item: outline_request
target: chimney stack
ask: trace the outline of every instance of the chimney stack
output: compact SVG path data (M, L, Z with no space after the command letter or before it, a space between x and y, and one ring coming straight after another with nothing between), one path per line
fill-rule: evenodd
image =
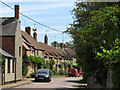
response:
M35 31L33 34L33 38L37 41L37 33Z
M56 46L57 48L57 42L56 41L53 43L55 48Z
M66 48L66 45L64 43L64 48Z
M62 50L63 46L63 43L60 43L60 47Z
M44 38L44 43L47 44L48 44L48 38L46 34Z
M25 28L25 30L30 36L31 34L31 27L29 26Z
M19 19L19 5L14 5L15 13L15 18Z
M72 51L74 48L75 47L71 47Z

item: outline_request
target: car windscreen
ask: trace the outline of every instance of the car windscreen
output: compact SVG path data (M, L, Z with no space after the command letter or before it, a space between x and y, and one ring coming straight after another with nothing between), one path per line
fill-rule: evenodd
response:
M49 72L36 72L39 73L47 74Z

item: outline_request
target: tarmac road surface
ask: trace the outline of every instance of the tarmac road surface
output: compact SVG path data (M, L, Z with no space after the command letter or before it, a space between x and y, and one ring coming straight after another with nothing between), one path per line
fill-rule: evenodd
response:
M32 83L26 84L27 85L23 85L16 87L13 88L79 88L80 84L79 81L83 78L81 77L53 77L52 79L51 77L51 82L45 82L43 81L39 82L35 82L33 78Z

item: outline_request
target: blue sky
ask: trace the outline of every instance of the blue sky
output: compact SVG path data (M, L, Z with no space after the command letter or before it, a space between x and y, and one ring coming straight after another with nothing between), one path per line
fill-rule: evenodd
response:
M15 4L19 4L20 8L20 12L30 17L39 22L48 26L56 29L61 31L65 31L67 26L74 21L73 20L70 10L71 11L75 6L75 0L68 0L64 1L58 0L2 0L12 7L14 7ZM58 32L52 30L37 24L24 17L20 15L21 25L21 29L24 30L24 27L29 26L37 28L37 32L38 36L37 38L39 42L44 42L44 35L46 34L46 30L47 30L47 34L49 38L49 44L55 40L55 41L62 42L62 33ZM0 17L9 17L14 16L14 11L5 6L6 5L0 4L1 8L0 9L1 13L0 11ZM67 42L72 40L69 34L64 34L64 42Z

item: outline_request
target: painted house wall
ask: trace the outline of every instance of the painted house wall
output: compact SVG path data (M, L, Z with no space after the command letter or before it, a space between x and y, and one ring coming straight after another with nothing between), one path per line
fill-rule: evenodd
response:
M73 65L77 65L76 60L76 58L73 58Z
M26 53L28 56L33 55L34 55L34 50L32 54L30 50L29 52L27 49Z
M27 76L32 73L35 72L34 65L35 64L31 63L27 66L28 71L27 72Z
M39 52L38 56L42 58L44 57L44 55L43 51L40 51L39 49L38 54Z
M5 61L5 82L8 82L16 80L15 79L15 70L13 74L12 69L13 61L12 63L13 59L10 59L10 73L8 73L8 57ZM15 69L15 63L14 65L14 71Z
M18 21L17 28L16 29L15 42L15 51L16 65L16 79L18 80L22 79L22 38L20 28L20 21ZM21 51L19 54L19 47L21 47ZM20 53L20 57L19 55Z
M35 72L35 68L36 68L37 71L37 65L34 64L34 63L30 63L30 65L27 66L28 72L27 72L27 75L28 75L34 72ZM33 56L39 56L39 57L42 57L42 51L38 50L33 51L33 53L31 53L31 51L26 51L28 56L30 56L32 54ZM37 51L38 51L38 55L37 55ZM36 67L34 68L35 65ZM32 64L32 65L31 65Z

